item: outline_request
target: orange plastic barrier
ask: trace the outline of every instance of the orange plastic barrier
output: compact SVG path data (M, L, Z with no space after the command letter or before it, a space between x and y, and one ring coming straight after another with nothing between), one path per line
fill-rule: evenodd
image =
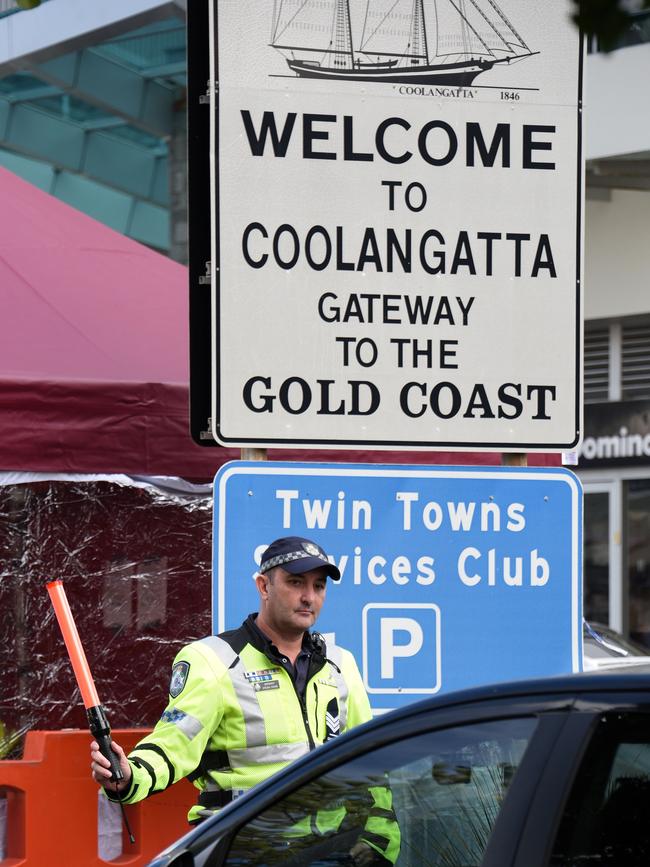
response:
M98 856L98 787L90 775L90 734L85 730L29 731L26 736L23 758L18 760L0 760L0 796L7 798L7 818L4 860L0 860L0 867L98 867L109 864L139 867L189 829L186 817L190 806L196 802L196 789L184 779L164 792L126 808L136 842L132 845L122 831L122 855L111 861L104 860ZM111 736L128 752L148 731L141 729L115 729Z

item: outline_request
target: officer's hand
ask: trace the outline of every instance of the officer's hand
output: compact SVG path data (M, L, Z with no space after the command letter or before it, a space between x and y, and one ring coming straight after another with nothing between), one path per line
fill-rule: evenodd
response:
M354 867L371 867L371 865L387 865L390 863L367 843L363 840L358 840L349 852Z
M113 751L117 754L124 778L125 779L119 782L111 781L111 773L110 762L100 753L98 742L94 741L90 744L91 756L91 765L92 777L96 782L112 791L119 792L124 791L130 784L132 772L125 754L122 748L116 742L111 741Z

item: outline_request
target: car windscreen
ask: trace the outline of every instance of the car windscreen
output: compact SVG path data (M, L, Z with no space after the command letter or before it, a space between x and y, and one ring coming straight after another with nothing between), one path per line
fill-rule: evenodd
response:
M360 851L378 859L367 863L395 864L399 867L478 867L507 792L538 722L532 717L494 720L441 729L398 740L358 756L317 777L264 810L246 824L234 838L226 860L207 861L210 866L218 864L296 867L348 865Z

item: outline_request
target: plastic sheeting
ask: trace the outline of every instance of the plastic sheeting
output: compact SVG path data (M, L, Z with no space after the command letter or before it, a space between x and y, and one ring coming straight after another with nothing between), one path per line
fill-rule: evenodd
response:
M44 583L62 578L100 697L113 727L152 726L165 705L172 660L181 645L210 632L212 499L209 486L180 485L171 480L157 480L157 484L117 477L34 480L34 475L22 483L6 484L21 477L0 479L0 663L3 679L0 695L0 758L20 757L23 735L30 729L86 728L85 712Z

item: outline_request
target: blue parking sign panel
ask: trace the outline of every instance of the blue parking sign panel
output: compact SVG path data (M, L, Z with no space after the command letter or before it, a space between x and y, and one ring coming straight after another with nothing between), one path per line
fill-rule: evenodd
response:
M341 571L341 581L330 585L317 628L330 644L335 643L354 652L375 711L394 708L424 696L485 683L578 671L582 669L582 489L576 476L563 468L448 467L262 462L239 462L226 464L216 476L214 494L213 627L215 633L238 626L260 604L254 579L263 549L280 536L304 536L321 544Z
M362 638L364 679L369 694L414 694L438 692L441 686L440 669L440 608L433 603L392 604L388 603L370 603L363 608L363 634ZM381 648L379 653L371 651Z

